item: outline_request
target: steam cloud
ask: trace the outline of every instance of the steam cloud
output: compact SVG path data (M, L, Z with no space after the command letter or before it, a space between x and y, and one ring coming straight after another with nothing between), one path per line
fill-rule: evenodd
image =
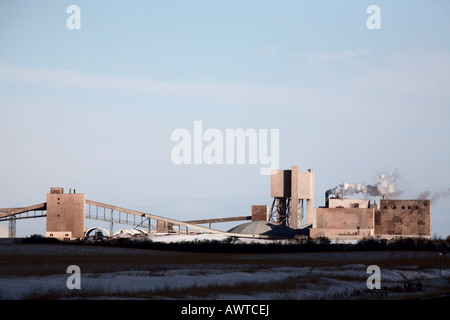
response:
M438 191L433 193L429 191L425 191L418 196L419 199L431 199L432 202L436 202L438 200L442 198L445 198L450 196L450 188L446 189L448 190L440 191Z
M396 172L391 175L385 173L381 173L378 181L376 185L369 185L362 183L348 183L346 182L337 186L333 189L329 189L326 193L330 195L349 196L357 193L361 193L367 196L381 196L386 195L386 197L393 198L398 197L402 192L397 189L397 183L400 177Z

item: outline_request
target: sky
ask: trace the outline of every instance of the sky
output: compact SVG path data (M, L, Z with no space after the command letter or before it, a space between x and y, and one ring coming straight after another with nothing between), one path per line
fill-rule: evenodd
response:
M200 1L2 1L0 8L0 207L19 207L45 202L50 187L62 187L86 194L87 199L182 220L250 215L252 204L270 204L270 176L259 174L263 163L223 164L175 164L171 155L177 142L170 139L176 129L186 129L194 137L194 121L201 121L204 132L210 128L225 135L227 129L279 130L279 169L315 169L315 207L324 205L324 192L344 182L376 183L381 172L398 174L402 199L413 199L423 192L444 193L450 188L450 150L448 141L450 112L450 3L446 1L258 1L254 0ZM441 197L432 204L432 233L444 237L450 234L450 197ZM43 218L17 221L17 236L46 233ZM371 5L379 6L380 29L369 29L367 23L373 15L366 9ZM79 28L69 29L75 21L70 5L79 6Z

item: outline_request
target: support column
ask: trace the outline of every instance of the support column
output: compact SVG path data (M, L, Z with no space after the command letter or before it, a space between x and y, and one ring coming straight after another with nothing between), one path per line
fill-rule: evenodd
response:
M304 206L304 199L299 199L299 225L300 227L303 223L304 225L305 218L304 211L305 213Z
M298 166L292 166L291 171L291 186L290 217L289 226L292 228L298 228L299 226L299 171Z
M287 200L286 198L278 198L276 199L277 203L277 222L283 224L283 225L287 225L287 202L286 204Z
M307 223L313 225L313 227L316 227L316 212L314 206L314 171L313 169L309 169L310 175L310 197L307 201Z
M110 219L110 236L112 237L114 235L113 228L113 211L111 208Z
M16 238L16 218L15 216L11 216L9 219L8 229L8 237L11 238Z

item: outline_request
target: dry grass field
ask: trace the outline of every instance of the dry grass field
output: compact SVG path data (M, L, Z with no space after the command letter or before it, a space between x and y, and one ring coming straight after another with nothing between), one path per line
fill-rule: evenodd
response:
M446 261L443 265L438 251L359 251L260 253L215 253L156 250L86 245L0 243L0 299L220 299L243 299L247 300L264 299L327 299L419 299L450 294L450 270ZM366 283L369 275L366 268L371 265L378 265L381 270L381 289L368 290ZM68 290L66 281L72 275L66 272L69 265L78 265L81 271L81 289Z

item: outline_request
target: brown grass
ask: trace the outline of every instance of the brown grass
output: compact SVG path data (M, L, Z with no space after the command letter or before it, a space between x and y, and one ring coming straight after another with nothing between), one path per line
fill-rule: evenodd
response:
M47 276L66 273L67 266L74 264L79 266L83 273L88 273L90 278L100 277L105 273L129 271L141 271L148 276L163 276L167 270L188 269L192 276L207 273L205 269L215 269L245 272L250 274L272 268L281 267L306 267L317 268L345 266L350 264L367 265L377 265L389 269L416 266L420 269L439 267L440 257L437 252L412 251L368 252L357 251L345 252L245 254L237 253L213 253L173 252L138 249L96 248L95 254L86 254L82 246L74 246L69 250L59 251L58 247L50 254L39 245L21 245L20 250L8 250L5 254L0 245L0 277L11 277ZM173 298L177 299L202 298L211 298L229 295L249 295L270 293L279 299L298 299L298 291L313 287L322 289L326 293L327 287L334 281L342 281L363 283L365 275L356 272L354 277L348 274L334 275L330 278L316 274L310 274L305 277L296 276L265 282L258 282L243 281L231 284L192 285L186 288L168 286L138 291L120 288L98 288L87 290L44 290L37 288L27 293L23 298L28 299L57 299L66 298L89 299L95 297L108 297L140 299L150 299ZM335 299L359 298L378 299L401 295L409 288L400 286L388 292L370 292L366 290L355 290L336 295ZM413 286L409 296L423 297L431 293L421 291ZM319 299L323 296L312 296L311 299Z
M166 252L141 249L122 249L120 253L109 248L98 248L95 255L85 255L78 252L78 246L73 247L71 253L59 254L38 254L39 245L28 245L33 254L14 254L2 255L0 250L0 276L41 276L65 273L67 266L74 264L79 266L83 272L95 273L114 272L132 270L156 272L163 270L169 265L173 268L208 265L212 267L216 266L231 268L238 264L241 269L250 272L261 269L280 266L289 267L333 267L354 264L370 265L375 264L383 268L387 268L407 266L416 266L420 269L439 267L439 256L437 252L409 251L375 252L342 252L258 254L222 253Z

